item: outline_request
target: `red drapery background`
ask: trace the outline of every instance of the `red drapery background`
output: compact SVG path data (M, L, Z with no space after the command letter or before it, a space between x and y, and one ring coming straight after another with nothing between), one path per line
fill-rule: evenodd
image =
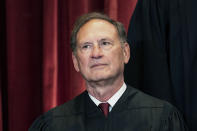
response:
M125 25L126 29L128 28L129 21L136 4L137 0L59 0L3 0L0 2L1 10L1 21L0 29L1 33L0 50L0 130L9 131L26 131L30 125L39 115L53 107L61 104L71 99L84 90L84 82L78 73L75 72L72 63L70 45L70 32L77 17L84 13L92 11L99 11L107 13L111 17L120 21Z

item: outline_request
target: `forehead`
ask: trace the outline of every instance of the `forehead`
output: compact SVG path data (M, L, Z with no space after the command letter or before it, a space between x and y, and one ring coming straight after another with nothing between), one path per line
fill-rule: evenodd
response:
M106 37L116 37L117 35L117 30L115 26L109 22L105 20L99 19L93 19L89 21L82 26L79 30L77 34L77 40L79 42L78 40L84 40L93 38Z

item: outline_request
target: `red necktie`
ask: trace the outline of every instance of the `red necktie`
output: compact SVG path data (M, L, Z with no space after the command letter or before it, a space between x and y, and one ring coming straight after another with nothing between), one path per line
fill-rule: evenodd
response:
M99 106L103 113L104 113L105 117L107 117L109 112L109 103L100 103Z

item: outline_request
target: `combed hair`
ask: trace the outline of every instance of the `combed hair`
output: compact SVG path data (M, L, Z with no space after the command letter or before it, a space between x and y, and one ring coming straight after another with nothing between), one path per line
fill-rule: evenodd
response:
M106 15L102 13L94 12L90 13L88 13L83 15L77 19L74 25L74 27L71 33L71 48L73 52L75 52L77 43L77 34L81 27L89 21L93 19L100 19L105 20L112 24L116 27L121 43L125 43L127 41L126 38L126 32L123 24L110 18Z

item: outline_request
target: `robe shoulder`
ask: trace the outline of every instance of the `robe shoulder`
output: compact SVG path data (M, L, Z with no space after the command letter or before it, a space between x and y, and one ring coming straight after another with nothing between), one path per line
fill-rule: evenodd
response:
M174 106L168 102L151 96L140 91L136 89L131 87L131 91L132 90L128 96L128 106L130 110L134 110L138 112L138 114L144 114L144 116L151 117L152 123L154 125L160 129L160 131L188 131L188 128L182 115L175 106ZM140 119L142 118L137 118Z
M40 116L35 120L31 126L28 131L48 131L53 123L61 123L63 121L65 122L71 120L74 115L76 116L81 114L83 112L81 106L82 103L85 96L86 92L84 92L75 98L61 105L51 109L47 112Z

